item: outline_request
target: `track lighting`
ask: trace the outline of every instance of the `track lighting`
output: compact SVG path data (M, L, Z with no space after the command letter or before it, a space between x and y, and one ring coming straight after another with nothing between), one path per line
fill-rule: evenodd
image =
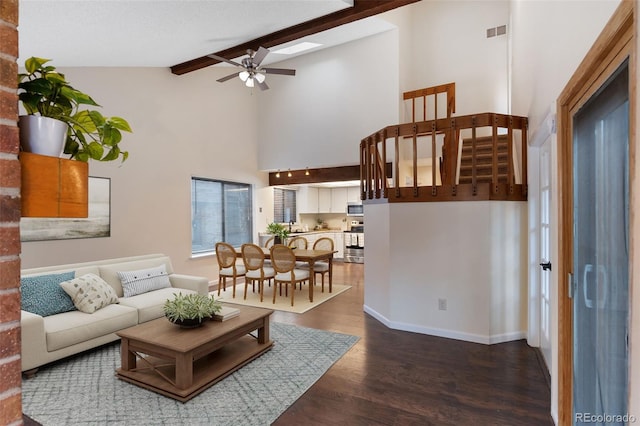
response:
M280 178L280 171L279 168L275 175L276 178Z
M292 177L292 172L291 174L290 168L287 174L288 177Z
M309 176L310 174L308 167L307 167L305 171L305 176Z

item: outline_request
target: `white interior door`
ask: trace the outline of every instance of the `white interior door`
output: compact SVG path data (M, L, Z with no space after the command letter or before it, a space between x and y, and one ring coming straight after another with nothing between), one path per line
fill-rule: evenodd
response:
M541 270L538 275L539 279L540 324L539 325L540 348L549 371L551 367L551 275L550 236L551 228L551 196L552 192L551 181L551 137L548 137L542 145L540 149L539 164L539 204L540 208L539 215L539 257L541 266Z

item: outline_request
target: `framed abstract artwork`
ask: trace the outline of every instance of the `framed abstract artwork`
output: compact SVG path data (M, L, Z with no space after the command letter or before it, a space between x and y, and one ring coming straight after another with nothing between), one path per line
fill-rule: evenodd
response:
M21 242L53 240L110 237L110 178L94 177L89 177L88 194L88 218L40 218L22 217L20 223Z

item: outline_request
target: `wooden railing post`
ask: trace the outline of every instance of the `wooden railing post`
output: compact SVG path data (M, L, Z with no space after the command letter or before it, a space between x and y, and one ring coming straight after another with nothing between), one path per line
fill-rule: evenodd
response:
M388 198L387 178L388 178L387 174L386 161L387 163L386 156L386 147L387 131L388 130L384 129L382 139L382 180L383 198Z
M418 180L417 171L417 155L418 157L417 150L417 126L415 123L413 126L413 134L412 157L413 175L413 193L414 197L418 197L418 191L417 178Z
M526 197L528 193L528 176L527 159L528 137L528 120L525 118L523 118L523 123L521 127L522 142L521 151L522 160L521 175L522 173L521 180L523 195Z
M373 139L374 151L374 171L375 193L375 198L379 200L381 193L381 189L382 171L380 165L380 158L381 158L379 149L379 145L381 132L378 132Z
M395 145L394 174L394 178L395 196L400 198L399 171L399 150L400 132L399 127L395 127Z
M498 154L497 121L497 117L493 113L492 128L492 177L491 181L492 181L493 192L496 193L498 192Z
M431 192L432 196L437 196L436 181L436 124L436 120L433 120L431 129L432 139L432 179Z
M472 118L472 193L474 196L477 195L477 173L476 166L477 168L476 159L476 118L474 115Z
M514 190L514 185L515 181L514 176L513 146L513 118L509 117L508 123L507 144L507 155L508 159L507 163L508 167L507 172L507 179L509 191L510 194L513 194Z
M456 129L456 121L454 117L450 121L450 127L448 131L446 140L447 148L448 164L446 165L447 175L447 184L452 185L453 187L453 191L457 191L455 187L457 184L456 177L458 153L458 143L459 145L458 137Z

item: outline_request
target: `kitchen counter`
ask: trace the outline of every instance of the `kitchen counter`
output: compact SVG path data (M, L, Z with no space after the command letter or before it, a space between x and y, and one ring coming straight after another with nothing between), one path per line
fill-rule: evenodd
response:
M334 248L336 252L333 259L342 260L344 255L344 239L343 235L344 231L340 229L323 229L319 230L313 230L304 232L302 231L289 233L289 238L293 237L302 236L307 238L310 248L318 238L325 237L331 238L334 242ZM259 245L264 245L265 241L273 235L262 231L259 235Z
M288 235L291 236L300 236L316 234L323 233L331 233L344 232L342 231L344 230L335 228L336 229L328 228L326 229L317 230L303 231L293 231ZM258 236L262 236L271 235L271 234L264 232L260 232Z

